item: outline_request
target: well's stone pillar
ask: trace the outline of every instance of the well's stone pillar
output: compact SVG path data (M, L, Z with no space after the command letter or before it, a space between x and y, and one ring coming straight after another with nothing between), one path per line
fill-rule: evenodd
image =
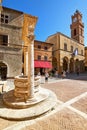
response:
M26 75L28 75L28 52L26 52Z
M29 97L33 97L34 95L34 42L32 38L32 42L28 45L28 77L29 91ZM31 37L31 36L30 35L30 37Z

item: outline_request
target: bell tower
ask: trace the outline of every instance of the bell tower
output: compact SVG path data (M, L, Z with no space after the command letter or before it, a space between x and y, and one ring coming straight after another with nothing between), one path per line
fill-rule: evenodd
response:
M72 20L72 24L70 25L71 33L71 38L72 38L78 41L79 43L84 44L84 24L82 22L82 15L77 9L76 12L75 11L74 16L73 14L71 18Z

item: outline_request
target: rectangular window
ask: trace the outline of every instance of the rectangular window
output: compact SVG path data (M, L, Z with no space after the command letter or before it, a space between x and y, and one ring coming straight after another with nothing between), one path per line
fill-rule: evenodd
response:
M0 35L0 45L4 45L7 46L8 44L8 35Z
M81 55L83 55L83 50L81 50Z
M45 45L44 50L48 50L47 45L46 47Z
M47 61L47 56L44 56L44 60Z
M83 36L83 31L81 27L81 36Z
M73 46L71 46L71 52L73 52Z
M0 19L1 23L6 23L6 25L9 21L9 16L6 14L1 14Z
M41 57L42 56L38 55L38 60L41 60Z
M41 49L41 45L38 45L38 49Z
M64 43L64 50L67 51L67 45L68 44Z
M76 29L74 29L74 36L76 36Z

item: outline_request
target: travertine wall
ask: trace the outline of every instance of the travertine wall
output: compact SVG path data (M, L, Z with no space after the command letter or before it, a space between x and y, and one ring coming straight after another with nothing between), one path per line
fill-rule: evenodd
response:
M5 23L1 24L0 29L0 35L7 35L8 37L8 44L7 46L1 45L0 48L0 62L3 62L7 67L7 77L13 77L17 75L21 74L22 70L22 65L24 68L25 73L27 68L28 69L27 67L26 69L26 52L28 51L26 47L30 44L30 42L27 36L32 33L34 36L34 29L36 24L37 18L37 17L26 14L23 13L23 12L8 8L4 7L3 8L2 14L5 14L9 16L8 21L8 23ZM24 63L22 63L22 53L24 56ZM23 50L22 45L24 43L24 48ZM24 53L22 52L24 49Z
M22 31L23 17L23 13L18 11L6 8L3 8L2 14L7 14L9 17L9 21L8 23L4 23L0 25L0 35L7 35L8 37L8 46L2 45L0 47L0 62L3 62L7 67L7 77L13 77L17 75L21 74L22 66L22 52L21 48L22 40Z
M53 58L54 56L57 60L56 59L56 63L57 61L56 66L57 64L56 68L56 70L57 68L60 74L62 70L63 72L63 61L64 57L66 57L68 61L67 65L69 69L70 60L72 57L71 46L73 46L73 52L77 47L78 49L78 56L77 54L74 58L73 56L74 60L74 62L77 58L80 62L81 60L81 64L79 61L79 65L82 73L83 70L84 72L84 67L83 65L85 64L82 64L82 60L83 62L85 58L84 55L84 46L81 44L77 42L73 39L72 39L61 33L57 33L53 35L48 37L48 40L47 38L46 42L50 42L54 44L53 49ZM65 52L64 48L64 44L66 43L67 45L67 49ZM81 54L81 50L83 50L83 54ZM76 69L72 70L75 71L75 70ZM82 68L80 67L83 66Z
M85 47L85 66L87 69L87 47Z

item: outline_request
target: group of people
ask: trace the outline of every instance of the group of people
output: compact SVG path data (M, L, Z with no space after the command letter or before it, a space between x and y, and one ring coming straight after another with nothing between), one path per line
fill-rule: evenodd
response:
M61 78L65 78L67 73L64 71L62 71L61 74ZM54 73L55 78L58 78L59 76L58 71L55 71L55 75Z
M49 74L47 70L44 75L45 77L45 82L47 82L49 77L53 77L52 76L50 73ZM66 77L66 72L64 70L61 74L61 77L64 78ZM58 78L59 74L58 75L58 71L55 71L54 77L57 78ZM40 76L41 75L39 71L37 75Z
M49 71L45 71L45 75L44 73L45 78L45 82L47 82L49 77L53 77L54 76L56 78L60 77L59 76L57 69L54 74L53 76L53 74L48 72ZM60 75L62 79L66 78L67 75L68 77L69 72L64 70L60 73L62 74ZM76 71L77 75L79 75L79 67ZM38 74L39 77L41 75L39 71Z

